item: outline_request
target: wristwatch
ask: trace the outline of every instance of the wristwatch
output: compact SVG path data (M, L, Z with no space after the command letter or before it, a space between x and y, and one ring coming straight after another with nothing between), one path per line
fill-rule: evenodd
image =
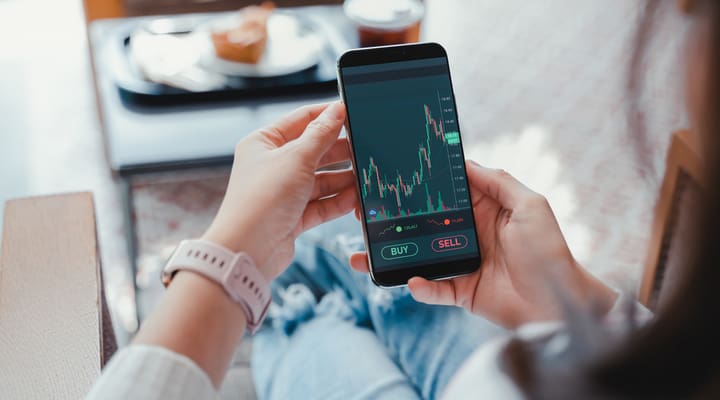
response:
M188 270L198 273L219 284L225 289L231 299L242 307L246 315L248 327L251 334L255 332L265 318L271 301L271 297L269 285L249 255L243 252L235 253L221 246L211 242L202 240L184 240L179 244L162 271L162 282L167 287L177 271L182 270Z

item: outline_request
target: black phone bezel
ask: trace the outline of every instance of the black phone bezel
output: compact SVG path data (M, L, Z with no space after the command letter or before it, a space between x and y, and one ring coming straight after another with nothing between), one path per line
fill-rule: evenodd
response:
M338 87L342 100L346 103L345 94L342 77L342 68L360 66L432 58L444 57L448 63L448 73L454 105L456 100L449 69L447 53L440 44L429 42L424 43L375 47L350 50L341 55L337 64ZM376 285L384 287L393 287L406 285L410 278L418 276L432 280L446 279L475 272L479 269L482 261L482 253L478 242L478 256L446 262L415 265L409 267L379 271L374 270L372 263L372 257L368 251L368 259L371 278ZM360 181L358 177L357 166L349 119L349 109L345 124L350 146L353 168L357 190L360 191ZM370 249L365 218L361 216L366 249ZM467 182L467 170L463 167L463 171ZM462 151L462 135L461 133L460 145ZM473 217L473 228L477 231ZM472 195L470 199L472 205Z

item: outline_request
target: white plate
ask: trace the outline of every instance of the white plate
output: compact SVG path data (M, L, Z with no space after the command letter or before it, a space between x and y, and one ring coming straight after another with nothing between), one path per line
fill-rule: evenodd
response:
M302 22L294 16L275 11L268 19L268 37L265 50L257 64L242 63L221 59L215 52L210 33L213 30L220 30L232 27L237 19L236 15L216 19L198 28L194 34L199 36L199 40L206 40L199 62L201 66L211 71L226 75L252 77L268 77L285 75L301 71L317 64L324 41L320 35L304 26Z

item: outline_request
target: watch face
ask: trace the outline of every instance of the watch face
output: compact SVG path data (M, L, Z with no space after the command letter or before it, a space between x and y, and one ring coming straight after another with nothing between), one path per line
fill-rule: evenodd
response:
M161 281L166 289L174 277L174 275L177 271L177 269L173 269L173 264L172 262L179 249L182 245L182 241L173 251L166 261L160 275Z

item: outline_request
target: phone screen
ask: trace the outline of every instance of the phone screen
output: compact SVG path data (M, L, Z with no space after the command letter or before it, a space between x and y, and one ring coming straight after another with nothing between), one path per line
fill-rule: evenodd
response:
M340 69L351 137L371 267L376 272L448 263L452 261L479 257L479 252L453 91L446 56L346 67Z

